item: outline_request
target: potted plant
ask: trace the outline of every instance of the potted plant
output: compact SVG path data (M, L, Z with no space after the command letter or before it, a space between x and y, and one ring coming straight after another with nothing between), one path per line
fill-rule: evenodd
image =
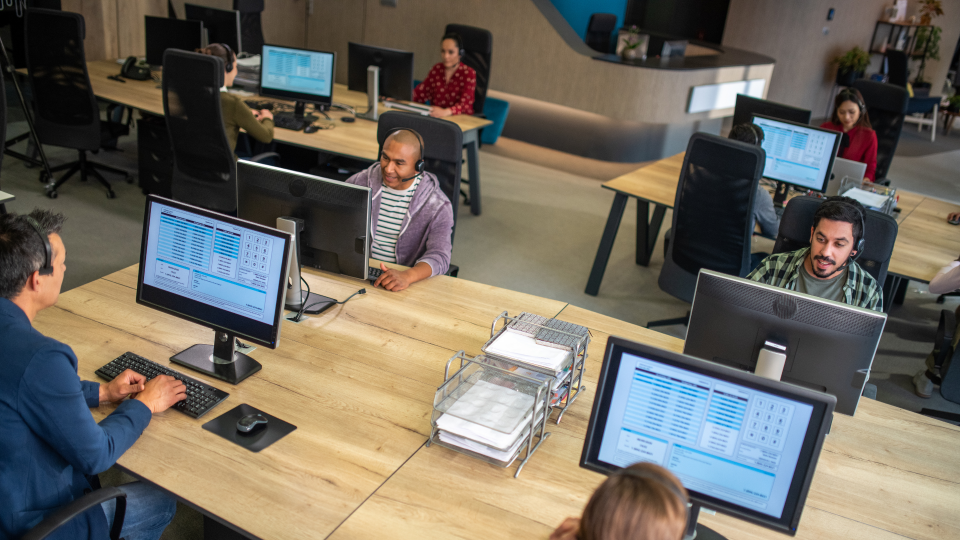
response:
M627 61L632 61L639 58L645 58L646 54L647 42L648 36L639 34L639 28L634 25L629 28L626 34L621 37L621 42L623 46L620 54L623 59Z
M960 95L956 95L948 98L949 105L947 108L948 111L953 112L960 112Z
M936 26L922 27L917 30L916 41L914 51L922 51L922 55L920 58L920 63L916 77L912 84L914 90L914 94L918 97L925 97L929 95L931 83L924 79L925 64L927 59L940 60L939 51L939 47L941 36L941 28Z
M838 67L836 81L838 85L847 87L852 86L857 79L861 78L869 65L870 61L870 55L864 50L859 47L855 47L841 56L837 57L834 62Z
M942 7L942 0L920 0L920 7L919 12L921 16L920 21L920 25L930 25L933 18L935 18L944 14Z

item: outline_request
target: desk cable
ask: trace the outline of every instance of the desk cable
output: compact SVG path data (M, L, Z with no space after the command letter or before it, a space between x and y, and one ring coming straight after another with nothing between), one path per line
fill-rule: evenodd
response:
M310 308L326 301L315 302L309 305L308 306L305 301L301 303L301 307L295 318L291 319L294 322L300 322L305 311ZM357 295L367 294L365 288L362 288L348 297L345 301L334 301L335 306L344 304ZM306 288L306 297L309 298L310 290L309 284L301 275L300 278L301 282Z

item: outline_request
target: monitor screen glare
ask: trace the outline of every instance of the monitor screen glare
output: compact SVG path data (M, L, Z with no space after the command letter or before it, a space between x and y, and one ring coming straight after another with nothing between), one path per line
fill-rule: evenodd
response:
M261 88L269 93L305 101L319 100L328 102L332 95L334 71L334 54L332 53L265 45L263 48L261 72Z
M823 191L834 160L841 135L837 132L754 115L753 122L764 130L764 139L762 146L766 153L766 160L763 173L763 177L783 182L808 190Z

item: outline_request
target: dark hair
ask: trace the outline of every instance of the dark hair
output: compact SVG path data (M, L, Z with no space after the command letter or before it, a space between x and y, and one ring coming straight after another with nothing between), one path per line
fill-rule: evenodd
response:
M458 53L462 58L464 50L464 47L462 39L459 34L452 32L444 34L441 40L441 44L446 40L453 40L457 45L458 49Z
M813 228L817 227L821 219L826 219L830 220L851 223L854 236L853 243L856 244L859 240L863 238L863 227L865 223L866 215L866 211L862 204L852 198L841 196L834 196L825 199L818 208L814 216Z
M213 43L206 47L194 50L199 53L219 57L224 63L224 67L227 72L232 71L232 68L236 61L236 55L228 45L220 43Z
M45 257L45 245L35 229L26 220L27 216L32 217L39 225L41 231L47 238L51 234L60 233L65 218L62 214L40 209L35 209L26 216L11 213L0 215L0 298L12 299L19 295L31 275L43 266Z
M864 127L868 129L872 129L872 127L865 102L859 90L852 88L846 88L837 94L831 119L834 124L841 125L838 114L838 110L842 103L849 101L854 102L858 107L860 111L860 115L858 120L854 127Z
M733 126L727 138L751 144L759 145L764 141L764 133L761 127L752 123L744 123Z
M578 540L626 540L633 539L656 540L681 540L686 524L688 494L679 480L664 468L652 463L637 463L612 475L603 482L592 495L584 510L578 534Z

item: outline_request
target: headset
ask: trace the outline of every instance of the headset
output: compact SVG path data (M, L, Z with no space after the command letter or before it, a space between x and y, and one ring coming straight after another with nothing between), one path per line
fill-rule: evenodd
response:
M52 257L52 248L46 235L44 235L37 221L32 217L28 216L24 216L25 221L30 224L42 241L44 248L45 259L42 267L38 271L40 275L47 276L53 274Z
M858 107L861 119L865 112L866 108L865 104L858 95L858 93L851 89L844 89L838 93L834 116L836 116L836 108L845 101L853 101Z
M226 49L227 54L227 58L236 58L235 54L230 47L230 46L225 43L220 43L220 45ZM225 64L225 72L229 72L233 70L233 62L228 60Z
M456 42L461 60L465 55L465 51L462 39L459 34L451 32L444 35L440 42L450 39Z
M396 127L398 128L393 128L388 131L384 141L394 133L401 131L407 131L413 134L417 138L419 146L419 157L414 166L414 168L417 173L416 175L406 178L400 179L400 182L404 182L414 179L425 171L424 150L424 145L422 136L416 131L410 128L402 127ZM381 149L381 159L382 157L382 147Z
M651 480L665 487L676 496L684 510L684 515L687 517L689 501L680 489L666 478L661 475L648 471L640 471L628 468L621 468L614 474L622 476L629 476L640 479Z

